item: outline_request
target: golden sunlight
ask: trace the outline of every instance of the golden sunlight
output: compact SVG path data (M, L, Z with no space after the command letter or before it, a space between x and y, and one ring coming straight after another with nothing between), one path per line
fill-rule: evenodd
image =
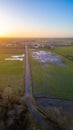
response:
M3 27L1 24L0 27L0 37L4 37L5 36L7 32L7 28L6 27L5 28L3 24Z
M5 15L0 14L0 37L4 37L7 36L7 35L9 31L9 27L7 19L5 16Z

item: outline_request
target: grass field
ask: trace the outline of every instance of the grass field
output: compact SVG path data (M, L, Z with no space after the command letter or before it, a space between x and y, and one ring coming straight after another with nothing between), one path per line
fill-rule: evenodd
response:
M14 55L24 54L22 53L24 53L24 49L3 49L5 50L0 50L0 91L2 91L7 87L11 87L16 94L18 93L19 86L20 87L24 87L23 81L24 77L23 78L24 74L24 68L25 56L23 61L6 61L5 58L8 58Z
M67 55L73 56L73 47L58 47L54 49L55 52L66 56Z
M47 94L52 96L64 98L73 100L73 62L64 57L61 57L61 58L65 63L67 65L63 66L59 66L55 64L51 63L47 65L46 64L44 65L36 60L32 59L32 50L29 51L30 55L29 54L30 58L30 64L32 76L33 90L35 95L35 93L43 94ZM58 52L58 47L57 50ZM61 51L63 51L62 49ZM72 48L71 49L72 51ZM69 51L68 52L69 54Z
M24 53L24 49L14 48L6 48L4 49L0 49L0 54L23 54Z

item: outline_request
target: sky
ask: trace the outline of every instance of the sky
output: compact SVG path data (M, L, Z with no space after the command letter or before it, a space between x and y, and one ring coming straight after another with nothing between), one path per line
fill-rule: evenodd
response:
M0 37L73 37L73 0L0 0Z

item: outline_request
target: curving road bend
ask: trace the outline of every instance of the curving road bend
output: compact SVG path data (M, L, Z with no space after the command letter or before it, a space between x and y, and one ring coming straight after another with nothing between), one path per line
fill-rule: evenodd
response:
M34 98L32 95L31 79L30 73L29 62L28 52L28 48L26 44L25 46L25 52L26 58L26 62L25 67L26 65L25 78L26 92L26 100L28 107L29 111L32 112L33 115L39 124L42 128L42 130L56 130L54 126L48 121L44 118L43 114L42 114L38 111L36 106L34 102L33 104L33 100L35 103Z

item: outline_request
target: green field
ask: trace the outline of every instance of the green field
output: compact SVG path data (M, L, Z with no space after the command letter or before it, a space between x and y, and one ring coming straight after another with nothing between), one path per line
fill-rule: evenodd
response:
M55 52L61 54L62 55L66 55L64 56L68 55L73 56L73 47L58 47L54 49Z
M0 54L23 54L24 53L24 49L14 48L6 48L4 49L0 49Z
M65 62L65 66L59 66L55 64L51 63L47 65L44 65L36 60L32 59L32 50L29 50L30 64L31 71L32 77L32 82L34 94L36 93L39 94L37 93L42 94L47 94L51 96L59 97L73 100L73 62L64 57L61 57L61 59ZM63 50L61 50L63 48L58 48L56 49L58 52L58 49L60 49L61 52L63 52ZM68 54L70 51L70 49L73 50L71 49L73 48L69 48ZM54 51L56 52L55 50Z
M2 91L7 87L11 87L16 94L17 94L20 87L24 87L24 81L23 83L24 77L24 68L25 56L23 61L8 61L4 59L7 58L8 58L14 55L24 54L22 53L24 53L24 49L2 49L4 50L0 50L0 91Z

